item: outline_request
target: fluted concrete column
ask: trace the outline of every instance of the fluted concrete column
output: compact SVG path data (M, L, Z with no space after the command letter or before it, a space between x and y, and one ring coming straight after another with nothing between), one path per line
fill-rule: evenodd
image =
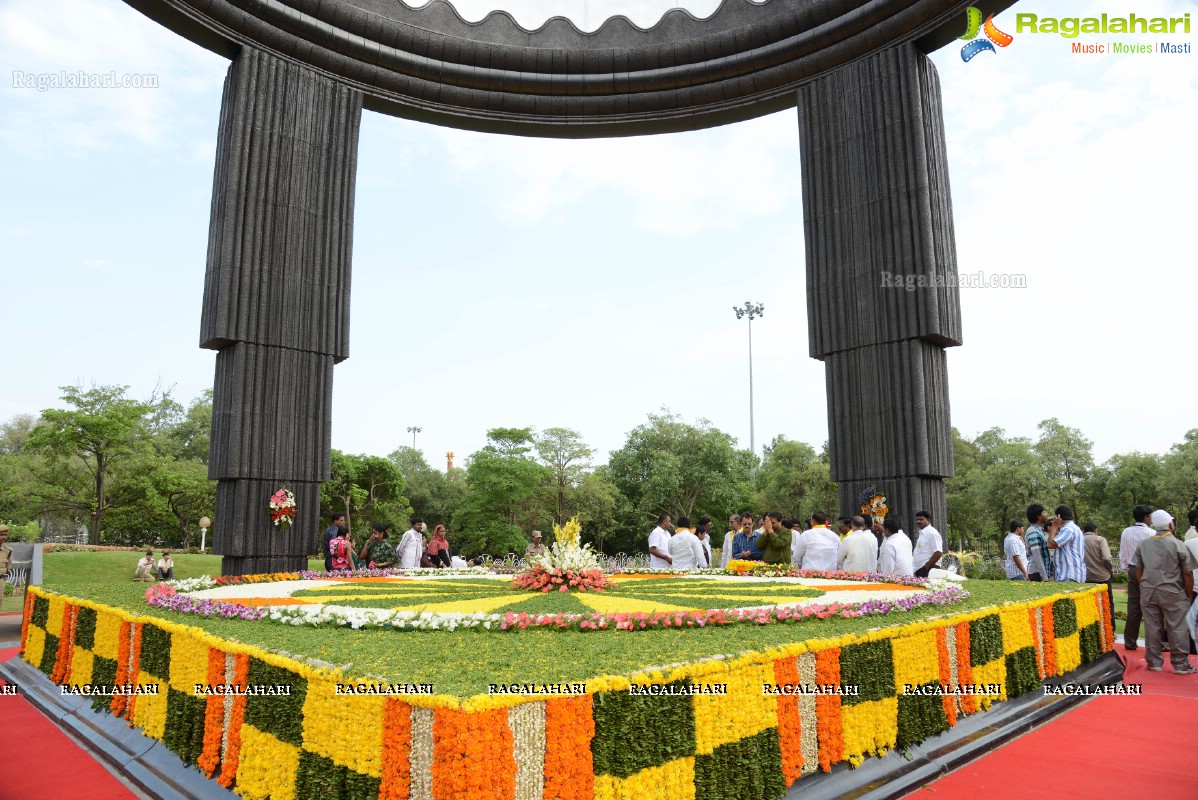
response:
M332 366L348 357L351 246L361 94L307 69L247 47L232 62L226 79L219 128L200 345L217 351L209 477L219 480L214 523L214 551L223 555L223 575L304 569L306 554L318 551L320 484L330 477ZM267 498L283 485L293 489L299 511L294 525L283 533L270 522Z
M831 477L839 482L841 513L856 513L857 494L874 483L910 532L915 510L927 509L942 532L947 519L943 478L954 474L945 348L962 343L955 246L939 84L933 64L910 44L859 60L798 90L798 112L802 160L810 355L826 363Z

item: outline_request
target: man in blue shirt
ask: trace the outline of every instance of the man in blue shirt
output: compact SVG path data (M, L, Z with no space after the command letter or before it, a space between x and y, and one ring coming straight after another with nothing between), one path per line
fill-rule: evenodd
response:
M1055 516L1048 532L1048 547L1056 552L1054 566L1055 580L1084 583L1086 576L1084 553L1084 534L1074 521L1072 509L1066 505L1059 505L1055 511Z
M759 544L760 534L755 531L753 526L754 520L751 513L744 513L741 519L742 530L734 537L732 545L733 559L762 561L765 556Z

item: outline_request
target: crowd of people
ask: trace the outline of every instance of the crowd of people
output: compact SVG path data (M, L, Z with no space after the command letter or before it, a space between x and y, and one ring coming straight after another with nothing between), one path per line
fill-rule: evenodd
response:
M427 533L424 521L416 515L409 520L410 527L399 539L397 544L392 543L390 526L383 523L375 524L370 535L360 547L354 547L345 514L335 513L322 539L322 551L327 571L367 568L383 569L388 568L465 568L469 564L449 547L446 526L439 524L434 527L431 539Z
M813 570L841 570L901 576L927 577L939 564L944 552L942 536L933 525L930 512L920 511L915 515L917 531L913 540L902 528L897 519L875 520L862 516L838 518L836 531L832 530L828 514L815 510L805 522L787 518L777 511L770 511L758 519L750 512L732 515L720 549L720 566L725 568L732 559L758 561ZM673 527L671 515L663 514L650 534L648 544L651 568L694 569L712 567L711 520L705 516L693 527L689 518L681 516Z

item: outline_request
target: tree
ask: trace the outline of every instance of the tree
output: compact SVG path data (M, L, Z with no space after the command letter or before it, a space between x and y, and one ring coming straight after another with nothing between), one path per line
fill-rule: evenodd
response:
M110 506L106 495L109 476L114 467L133 456L145 443L145 417L151 406L125 397L126 386L94 386L85 391L79 386L62 387L62 398L72 409L47 409L42 412L40 423L30 432L27 447L45 456L52 475L64 479L74 465L80 465L90 478L90 491L80 491L76 481L60 487L51 482L46 484L45 502L48 508L84 511L90 516L90 543L99 545L103 516Z
M531 428L495 428L487 431L488 444L468 458L465 480L467 492L453 518L456 537L463 554L470 556L485 553L494 555L522 550L528 540L523 533L523 526L540 524L541 515L534 502L539 492L551 479L551 470L536 462L529 454L534 443Z
M835 515L839 506L837 485L830 477L830 467L826 460L821 460L813 448L805 443L786 440L784 436L778 436L765 448L763 463L756 475L757 490L753 497L753 506L761 511L778 510L786 516L805 518L817 509Z
M986 497L982 484L985 473L980 462L981 451L977 444L967 439L954 427L952 431L955 475L945 480L948 517L945 530L947 546L950 537L961 549L965 548L965 537L981 539L984 530L993 523L993 516L988 516Z
M570 514L578 516L582 525L582 533L594 546L597 551L604 552L605 541L617 531L620 512L627 509L627 500L613 483L607 478L607 467L600 467L594 471L581 475L571 497Z
M335 448L331 453L331 479L322 485L322 504L331 512L345 512L348 527L356 515L387 510L388 515L408 510L407 501L402 495L404 488L403 478L395 464L391 460L377 456L345 454Z
M1055 494L1057 503L1070 504L1076 512L1079 496L1079 485L1094 467L1092 451L1093 442L1085 438L1079 429L1067 427L1054 417L1040 423L1038 427L1042 434L1033 448L1041 460L1044 473L1050 488Z
M633 519L628 520L630 527L640 529L663 513L695 517L705 515L717 519L747 504L751 494L750 468L755 462L754 454L736 448L734 438L702 419L692 426L666 410L657 415L649 414L649 422L631 430L624 447L612 453L609 463L609 476L618 489L629 499Z
M404 479L406 496L414 514L424 519L427 524L442 523L448 524L452 520L467 492L464 470L455 468L451 476L429 466L420 452L410 447L403 446L394 451L387 457L397 468Z
M37 418L30 414L20 414L13 417L7 422L0 424L0 455L13 455L20 454L24 449Z
M975 443L979 446L979 462L983 470L979 486L984 497L988 498L987 511L990 521L988 531L995 539L1000 539L1010 519L1022 519L1026 514L1026 508L1044 492L1046 485L1043 464L1029 440L1022 438L1006 439L1002 428L992 428L979 436Z
M555 523L561 526L565 520L566 495L569 490L577 486L580 478L589 466L589 461L594 451L583 442L580 434L575 431L564 428L550 428L545 430L534 441L539 458L552 470L556 497Z
M1162 497L1170 504L1187 512L1198 507L1198 428L1189 430L1185 435L1183 442L1174 445L1168 454L1164 457L1160 480L1160 489Z

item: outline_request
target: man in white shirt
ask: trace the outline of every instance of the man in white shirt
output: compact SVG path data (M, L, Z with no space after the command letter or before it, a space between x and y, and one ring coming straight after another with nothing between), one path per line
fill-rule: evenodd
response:
M1124 529L1120 538L1119 557L1122 567L1128 574L1127 601L1127 613L1123 637L1124 649L1131 651L1138 650L1138 641L1142 617L1140 598L1140 586L1133 562L1140 543L1154 535L1155 531L1150 527L1149 522L1153 510L1150 506L1138 505L1132 511L1134 525Z
M411 528L402 536L399 544L396 549L396 556L400 567L404 569L414 569L420 567L424 546L424 540L422 532L424 523L420 517L412 517L410 521Z
M1188 519L1190 523L1190 527L1184 535L1184 541L1188 542L1194 539L1198 539L1198 509L1195 509L1188 512Z
M667 545L671 559L671 566L676 570L688 570L700 568L704 565L704 551L698 538L691 529L691 524L688 517L683 516L679 518L676 529L673 536L669 538Z
M880 550L878 572L885 575L902 576L912 576L914 572L912 556L913 551L910 539L901 528L897 519L891 518L884 521L883 526L886 537Z
M792 538L792 564L802 569L817 570L836 570L840 539L828 526L827 516L821 511L815 511L811 516L811 528Z
M169 552L164 552L162 557L157 563L157 572L159 580L173 580L173 561Z
M134 581L154 582L155 578L154 573L155 562L152 556L152 550L147 550L144 557L137 562L135 569Z
M837 563L839 569L851 572L863 572L872 573L877 571L878 559L878 548L877 541L872 531L867 528L864 518L860 516L852 517L850 531L841 542L838 550Z
M917 511L915 517L915 522L919 531L912 555L913 562L915 569L913 574L917 577L926 578L932 569L938 566L939 561L943 553L943 540L938 530L933 527L929 511Z
M1023 538L1024 526L1017 520L1012 520L1009 525L1009 532L1004 540L1004 550L1006 575L1009 580L1029 580L1027 565L1027 551Z
M669 530L672 518L667 514L663 514L658 519L657 527L649 534L648 545L650 556L650 568L659 569L669 569L672 565L672 559L669 548L671 536Z
M729 519L729 529L725 535L721 549L721 568L726 568L733 555L733 541L736 534L740 528L741 518L739 514L734 514Z

